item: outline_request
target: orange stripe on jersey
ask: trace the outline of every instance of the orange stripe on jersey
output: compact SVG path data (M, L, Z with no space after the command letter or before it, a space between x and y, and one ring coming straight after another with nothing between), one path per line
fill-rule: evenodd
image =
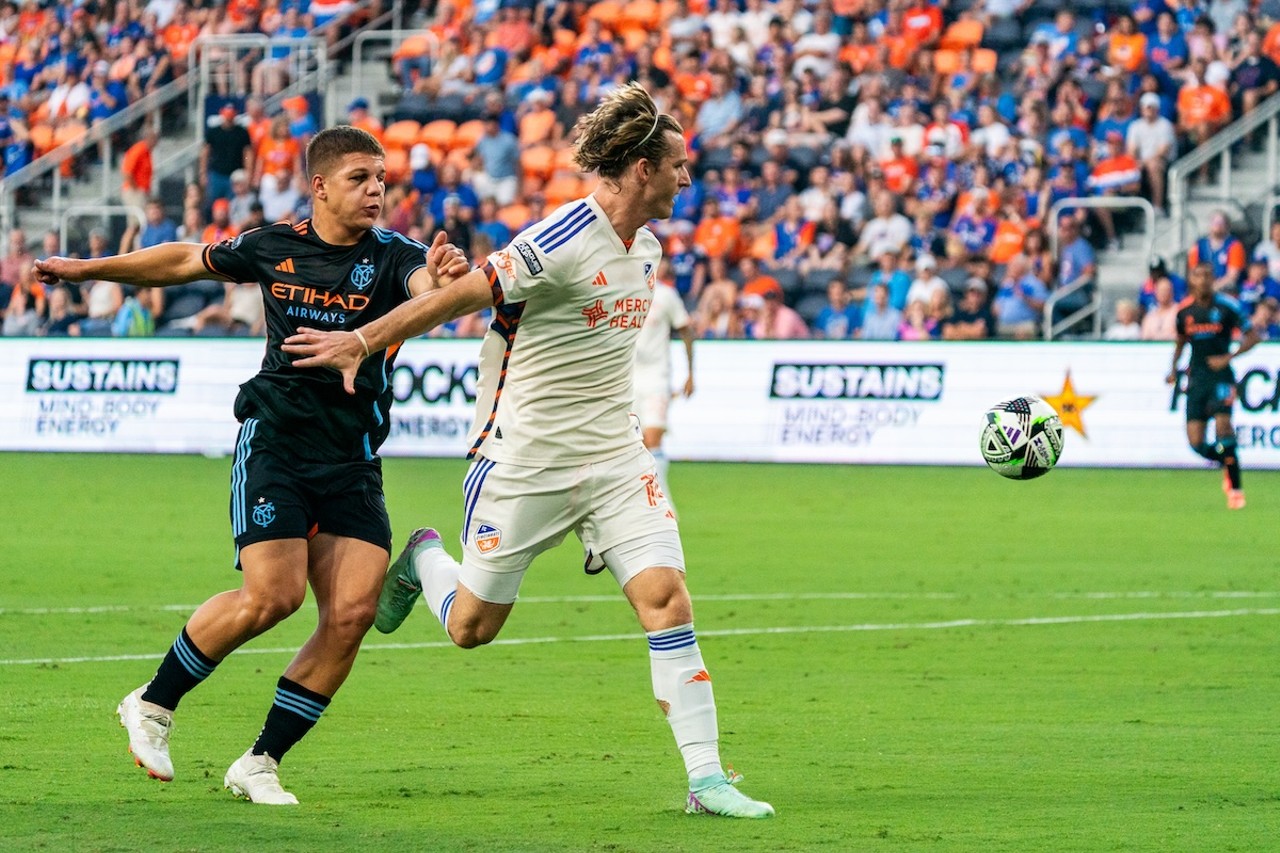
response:
M385 350L384 358L384 362L387 362L394 358L396 354L403 344L402 342L393 345Z
M211 252L215 244L207 244L202 252L202 261L205 267L211 272L228 279L233 279L234 277L217 268L212 261Z
M292 226L294 231L302 235L307 235L309 228L310 219L306 219Z
M504 301L504 295L500 284L498 280L497 271L492 264L486 260L484 264L478 268L485 274L493 296L493 303L495 307L501 306Z
M307 535L307 539L309 540L315 537L319 532L319 527L318 522L315 522L308 531Z
M520 315L519 310L523 309L523 302L517 306L517 312L510 322L512 330L507 336L507 345L504 355L491 411L484 427L468 452L467 459L473 459L492 430L495 423L500 401L504 387L515 338L516 334L515 329L519 323Z

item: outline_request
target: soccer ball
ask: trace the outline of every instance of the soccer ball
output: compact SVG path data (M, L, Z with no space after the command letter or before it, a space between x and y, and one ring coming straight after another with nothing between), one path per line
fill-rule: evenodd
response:
M991 468L1004 477L1019 480L1033 479L1049 472L1059 460L1063 446L1063 429L1058 413L1039 396L1029 395L1002 402L992 407L985 413L980 442L980 449L984 459Z

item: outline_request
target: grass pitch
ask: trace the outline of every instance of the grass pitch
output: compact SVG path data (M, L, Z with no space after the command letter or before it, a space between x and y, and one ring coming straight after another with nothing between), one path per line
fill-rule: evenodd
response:
M0 455L3 584L0 601L0 850L877 851L1276 851L1280 834L1279 668L1276 663L1280 600L1274 553L1280 475L1246 472L1249 509L1227 513L1216 472L1058 471L1035 483L1006 483L986 470L677 464L672 467L703 651L715 679L724 757L747 776L743 789L776 805L776 820L742 823L683 815L683 767L650 692L646 644L610 577L585 577L576 540L535 562L499 644L469 652L453 649L423 608L393 638L371 633L353 675L317 727L284 761L283 780L303 806L276 810L235 801L220 788L224 770L255 738L283 667L315 623L308 608L227 660L180 708L173 744L177 781L163 786L133 767L113 711L120 696L147 679L195 604L236 583L226 510L229 461L187 457ZM397 541L422 522L440 526L456 555L462 462L388 460L386 481Z

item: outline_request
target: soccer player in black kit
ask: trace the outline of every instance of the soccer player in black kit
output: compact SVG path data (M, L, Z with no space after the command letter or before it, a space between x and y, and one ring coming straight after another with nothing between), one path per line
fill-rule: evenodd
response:
M1233 358L1251 349L1258 341L1258 337L1236 301L1215 291L1213 267L1203 262L1192 269L1188 278L1190 295L1181 305L1176 318L1177 336L1172 368L1167 380L1171 384L1177 383L1179 362L1185 346L1190 345L1186 399L1187 438L1193 450L1205 458L1221 464L1224 470L1224 487L1228 509L1242 509L1245 505L1235 432L1231 420L1231 412L1236 396L1236 382L1230 363ZM1206 425L1211 416L1215 424L1215 442L1206 442ZM1237 331L1241 334L1239 346L1233 351L1232 345Z
M337 371L297 370L279 346L300 325L352 331L439 284L439 274L467 261L439 234L430 248L374 225L384 202L384 151L365 131L345 126L322 130L308 144L307 159L314 209L312 219L261 227L219 244L170 243L98 261L53 257L35 264L42 281L105 279L140 286L163 286L210 278L261 283L267 322L267 347L260 372L242 386L234 408L240 427L232 470L230 511L242 586L209 599L194 612L150 681L121 700L118 711L137 764L162 782L174 778L168 743L176 707L231 652L297 611L310 584L319 610L318 627L279 678L273 702L257 740L227 771L224 786L256 803L295 805L298 800L279 785L278 761L313 726L350 671L362 639L372 623L392 541L377 450L388 434L394 348L362 364L354 396L346 394Z

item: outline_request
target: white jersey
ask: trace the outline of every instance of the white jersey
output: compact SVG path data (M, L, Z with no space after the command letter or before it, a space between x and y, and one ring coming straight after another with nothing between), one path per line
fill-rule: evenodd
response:
M635 342L651 306L661 248L657 238L645 227L638 230L630 248L626 247L593 196L561 206L551 216L520 233L507 248L487 258L495 297L495 318L481 346L476 419L470 434L471 454L516 465L559 467L612 458L641 444L631 413Z
M685 328L690 323L690 318L677 291L667 284L660 283L654 288L652 306L638 337L636 346L635 379L637 388L647 390L654 387L669 392L671 381L671 333Z

